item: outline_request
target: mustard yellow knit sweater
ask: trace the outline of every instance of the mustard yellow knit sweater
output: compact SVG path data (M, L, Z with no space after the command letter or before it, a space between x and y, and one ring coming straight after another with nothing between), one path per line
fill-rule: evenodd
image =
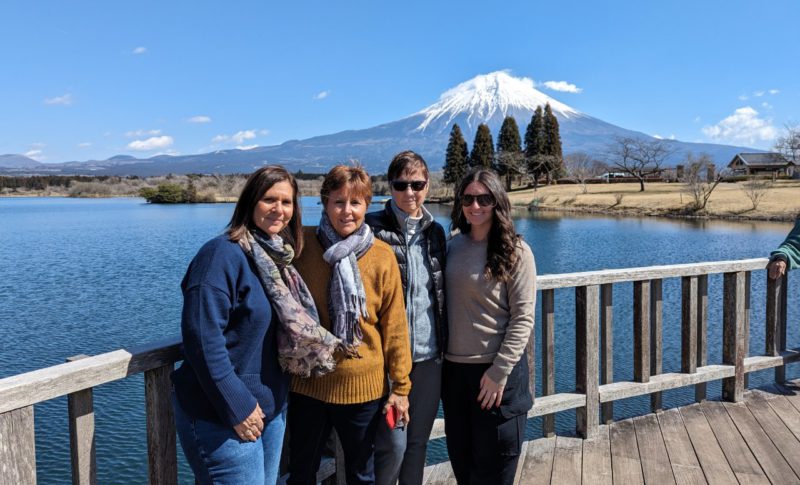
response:
M358 349L361 358L349 358L337 354L337 366L333 372L322 377L292 378L291 391L329 403L338 404L355 404L371 401L387 395L389 391L388 375L392 382L392 392L407 396L411 388L409 373L411 369L411 360L407 321L400 275L394 254L388 245L376 239L374 245L357 261L366 294L368 318L359 321L364 338ZM321 323L325 328L330 329L330 323L327 299L331 267L323 258L324 251L317 238L314 227L305 227L304 231L305 243L303 254L293 263L309 288L319 312Z

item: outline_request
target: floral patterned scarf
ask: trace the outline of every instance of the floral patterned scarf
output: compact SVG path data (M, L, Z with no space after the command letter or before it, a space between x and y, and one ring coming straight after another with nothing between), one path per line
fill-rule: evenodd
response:
M294 249L288 244L284 244L280 237L271 238L259 231L254 231L247 234L250 250L245 252L254 262L258 270L258 274L266 293L278 315L279 325L277 331L278 348L279 352L278 359L281 366L287 373L302 377L321 376L334 370L336 363L333 353L342 347L341 340L321 326L318 313L311 295L305 283L291 263L294 257Z

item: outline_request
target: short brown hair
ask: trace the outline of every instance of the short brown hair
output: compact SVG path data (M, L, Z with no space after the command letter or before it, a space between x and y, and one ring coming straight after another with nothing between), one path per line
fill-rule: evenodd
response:
M298 185L294 177L283 167L279 165L268 165L257 170L249 176L236 204L232 217L228 225L227 233L230 240L237 242L244 248L249 249L249 245L246 238L246 231L255 230L256 225L253 219L253 215L256 205L270 188L277 183L285 181L290 183L293 189L293 215L288 225L282 229L279 234L284 242L293 246L296 258L301 254L303 247L302 216L299 201L299 194Z
M337 165L330 170L324 178L320 192L321 201L324 208L331 192L336 191L346 186L358 197L363 197L369 206L372 196L372 187L369 175L363 168L359 166Z
M401 152L394 156L388 167L387 178L390 182L396 180L406 171L411 171L415 169L420 169L423 173L426 180L429 179L429 173L427 164L423 158L415 152L410 150L406 150Z

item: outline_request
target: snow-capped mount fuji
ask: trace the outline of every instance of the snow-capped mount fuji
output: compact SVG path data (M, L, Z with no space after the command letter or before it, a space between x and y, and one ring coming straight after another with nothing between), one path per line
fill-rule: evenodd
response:
M456 119L465 120L460 127L470 132L474 132L479 124L484 123L500 125L505 117L510 115L519 118L530 117L537 107L549 104L559 119L567 120L585 116L578 111L535 89L533 81L528 78L515 78L505 71L499 71L484 75L480 75L443 93L438 102L415 114L425 118L416 129L423 132L433 129L438 131L449 130Z
M155 175L171 173L248 173L265 164L280 163L292 171L302 170L307 173L320 173L339 163L357 159L372 173L384 173L393 155L402 150L410 149L422 154L434 171L443 166L450 131L455 122L459 125L470 148L479 123L489 124L495 142L504 117L511 115L516 119L522 136L537 106L550 105L559 122L564 154L583 151L602 159L609 143L619 136L652 139L649 135L613 125L583 113L537 90L532 79L514 77L507 71L499 71L474 77L444 92L437 102L405 118L366 129L352 130L300 140L288 141L280 145L253 148L249 150L226 150L203 154L180 156L163 155L145 159L118 156L104 161L72 162L25 167L4 167L0 157L0 173L96 174L101 175ZM718 166L725 166L737 153L754 149L722 145L690 143L668 140L675 152L671 160L674 165L688 153L708 153Z

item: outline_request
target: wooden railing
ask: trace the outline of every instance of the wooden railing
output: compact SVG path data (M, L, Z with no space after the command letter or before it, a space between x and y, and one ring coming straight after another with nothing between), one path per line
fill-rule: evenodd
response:
M536 282L541 293L541 316L537 323L541 333L541 395L537 397L528 417L542 417L543 434L550 437L555 431L554 413L575 409L577 432L586 438L596 435L601 421L613 420L613 401L650 394L652 411L661 410L661 391L695 385L695 400L705 400L707 382L722 379L723 399L739 401L746 386L746 373L775 367L775 380L785 380L784 364L800 360L800 349L786 350L786 318L788 277L767 281L764 355L748 356L751 271L764 270L767 259L746 260L649 267L540 276ZM0 379L0 466L4 483L24 484L36 482L33 405L67 394L68 398L72 474L74 484L96 484L95 438L92 388L144 372L145 385L149 483L158 484L177 483L177 461L174 418L171 406L169 374L180 357L178 338L130 350L123 349L91 357L77 356L60 365ZM575 345L576 379L574 392L555 393L554 325L555 321L555 289L575 288ZM633 382L613 382L612 321L612 290L614 283L633 282ZM668 278L681 278L681 372L662 373L662 280ZM722 364L707 364L708 274L723 274ZM326 460L317 477L343 480L340 449L336 460ZM527 346L531 369L535 369L535 334ZM443 420L437 419L430 439L444 437ZM530 385L535 390L535 374L532 370Z

